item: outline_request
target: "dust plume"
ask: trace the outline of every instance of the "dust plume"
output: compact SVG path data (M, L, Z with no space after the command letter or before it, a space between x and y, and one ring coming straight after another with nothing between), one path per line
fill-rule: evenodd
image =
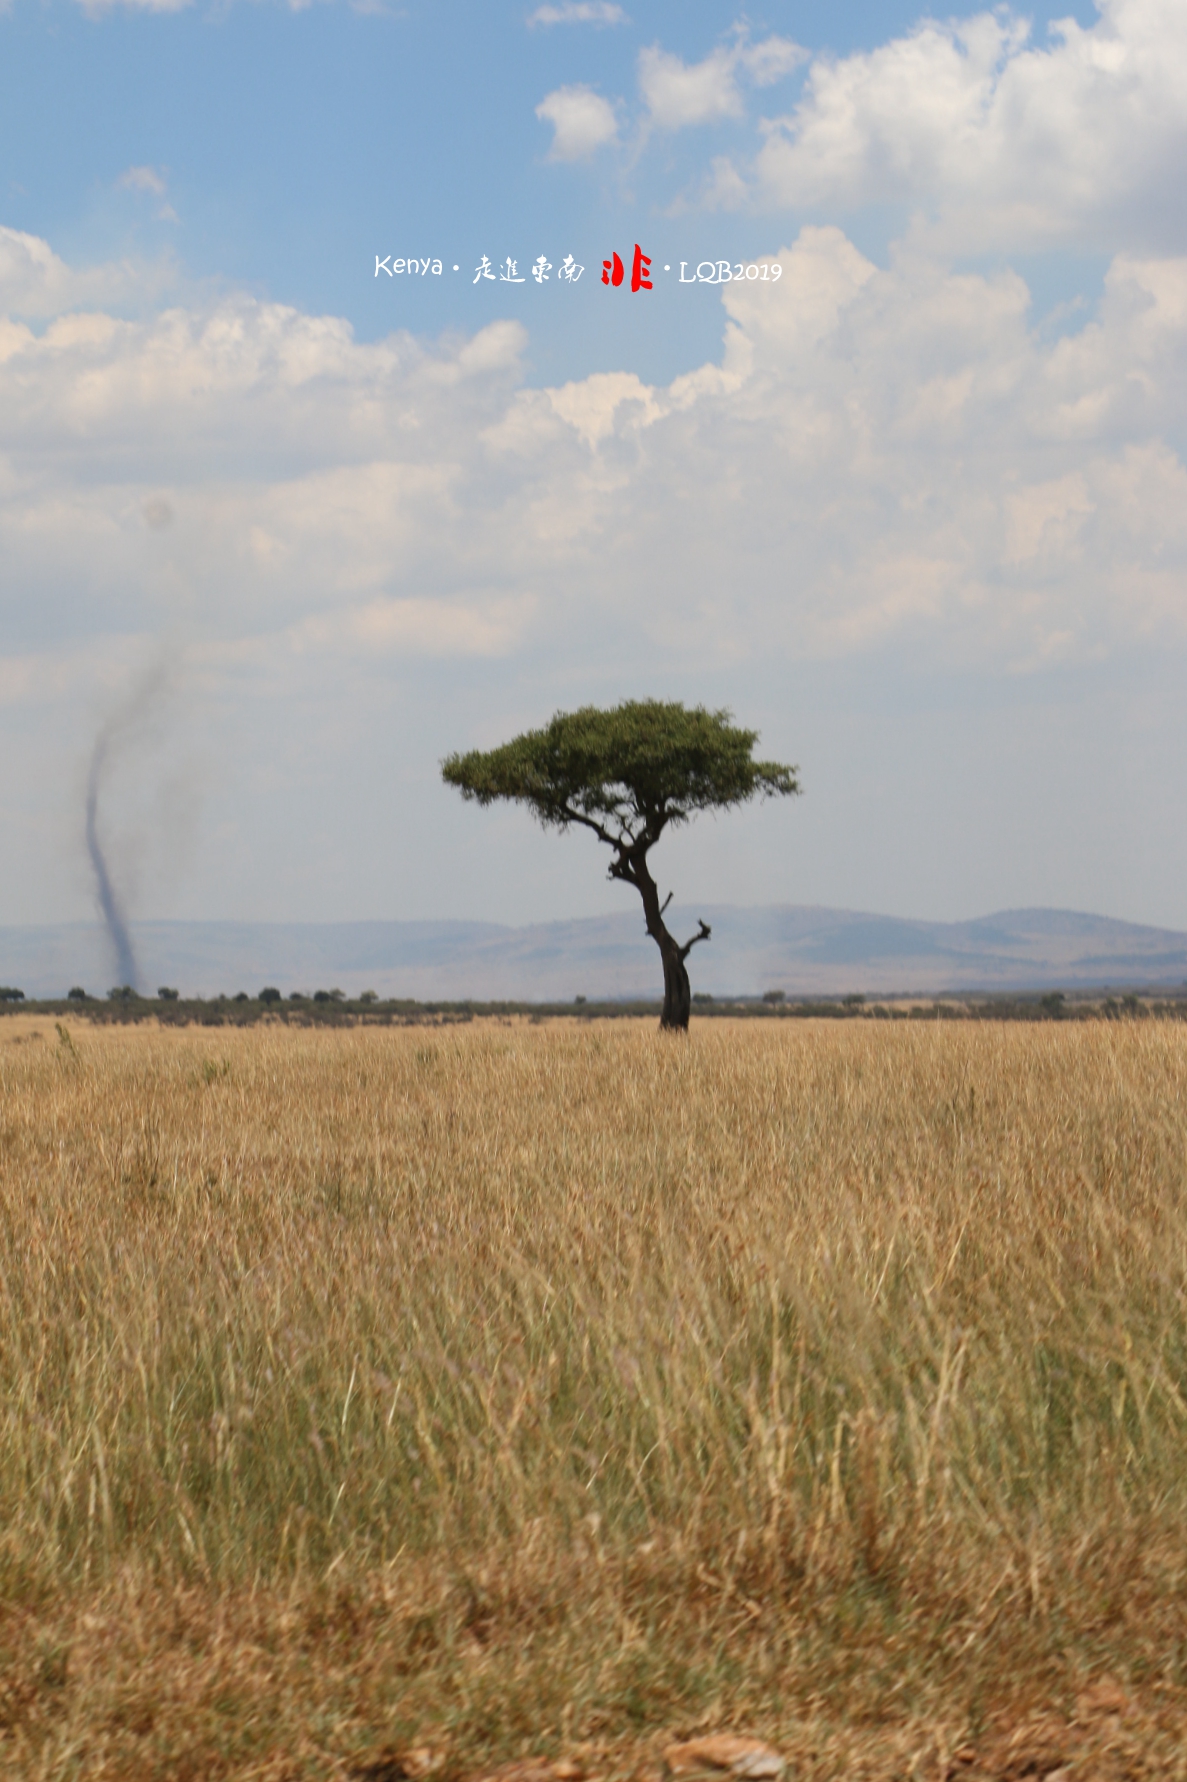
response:
M119 982L139 990L138 970L126 912L109 867L107 853L99 834L99 804L110 777L113 756L118 746L126 749L144 730L168 677L169 663L163 654L148 668L120 707L102 725L93 747L88 774L85 807L85 831L87 850L94 873L99 905L116 959Z
M86 843L96 880L96 888L101 910L117 958L117 973L120 983L138 989L137 966L125 916L110 875L97 827L98 796L111 738L111 728L105 728L99 735L92 753L87 785L86 804Z

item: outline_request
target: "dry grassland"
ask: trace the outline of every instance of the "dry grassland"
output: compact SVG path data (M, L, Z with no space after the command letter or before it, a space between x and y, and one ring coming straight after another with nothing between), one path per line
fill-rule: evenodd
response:
M1037 1026L703 1023L682 1043L641 1024L350 1031L100 1029L17 1017L0 1023L0 1772L13 1779L397 1777L432 1763L443 1782L534 1753L602 1778L645 1772L664 1740L703 1729L751 1731L776 1743L798 1778L1187 1776L1187 1028L1155 1021Z

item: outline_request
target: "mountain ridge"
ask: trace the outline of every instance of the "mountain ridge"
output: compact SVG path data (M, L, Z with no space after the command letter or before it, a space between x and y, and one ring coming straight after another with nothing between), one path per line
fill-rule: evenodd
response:
M668 919L679 934L704 915L714 935L689 961L694 988L716 995L755 995L774 987L793 995L1030 990L1181 985L1187 978L1187 933L1078 911L1026 906L951 923L810 905L717 905ZM304 923L144 921L131 925L142 991L170 983L186 994L213 995L275 983L285 991L323 987L421 998L545 1000L659 995L662 985L658 954L636 910L519 926L465 920ZM60 996L74 983L100 995L115 981L113 955L100 922L0 927L0 982L18 985L28 996Z

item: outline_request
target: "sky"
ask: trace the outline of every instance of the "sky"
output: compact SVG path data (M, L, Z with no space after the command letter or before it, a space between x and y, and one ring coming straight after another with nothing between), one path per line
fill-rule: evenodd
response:
M140 2L7 0L0 29L0 925L93 918L99 905L85 829L89 775L97 758L95 828L132 919L566 918L628 907L592 837L541 833L518 808L476 810L440 783L444 754L498 743L575 705L649 696L725 708L761 734L760 755L798 765L804 796L701 821L664 840L653 864L691 933L698 903L815 903L940 920L1045 904L1187 929L1187 7L1175 0L926 14L899 0L738 7L707 0L455 0Z

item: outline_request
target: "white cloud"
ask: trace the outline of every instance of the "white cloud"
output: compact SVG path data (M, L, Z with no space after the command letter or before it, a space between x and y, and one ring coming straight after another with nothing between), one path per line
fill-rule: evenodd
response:
M614 108L607 100L586 85L569 85L551 92L536 108L536 116L554 125L554 136L549 159L566 161L584 159L617 136L617 121Z
M162 172L150 166L131 166L121 175L117 183L120 188L150 194L159 199L164 199L167 189L167 182ZM154 213L158 221L178 222L177 213L171 203L161 202Z
M725 285L726 342L722 359L658 388L624 369L537 391L522 386L523 329L500 320L466 341L433 350L405 335L359 344L346 323L236 296L204 311L176 307L136 323L94 311L57 316L39 335L15 319L0 324L0 552L5 562L6 629L36 651L74 648L95 629L150 633L168 611L208 641L300 655L324 647L363 665L379 647L407 655L601 648L616 658L644 633L674 660L781 659L864 650L910 636L919 649L1003 667L1127 647L1145 637L1187 638L1187 472L1173 445L1187 398L1187 259L1116 258L1098 311L1076 335L1046 343L1030 326L1028 290L1016 274L958 275L911 255L879 270L835 228L808 229L778 257L782 279ZM68 290L72 275L42 242L25 251Z
M737 64L753 86L761 88L774 84L808 60L808 52L790 40L773 35L756 44L750 45L742 33L736 50Z
M580 23L589 23L600 26L610 26L628 22L627 16L622 7L607 0L561 0L561 4L541 4L527 19L528 26Z
M547 392L554 412L575 429L589 446L595 447L605 438L613 434L625 404L636 405L636 424L647 425L663 412L656 391L642 382L634 372L596 373Z
M76 0L81 8L93 19L110 15L121 9L153 13L176 13L189 8L195 0ZM351 11L364 16L384 15L388 10L388 0L347 0ZM285 0L289 10L295 13L305 12L313 6L315 0Z
M742 115L744 104L736 83L734 57L730 51L720 47L698 64L688 66L679 56L662 51L657 45L641 50L639 60L639 87L652 121L661 128L672 129Z
M312 652L323 657L329 650L348 656L358 653L431 657L505 656L520 638L535 603L523 597L474 603L412 598L395 599L379 597L333 614L317 614L295 625L288 634L289 646L298 654Z
M722 156L713 158L709 178L704 182L699 201L702 207L708 210L740 210L749 207L751 193L744 177L729 157Z
M0 311L12 315L39 315L58 311L69 303L72 291L77 287L77 279L43 239L0 226Z
M1033 45L1027 24L1004 10L942 24L931 20L873 51L812 63L800 102L790 115L769 122L754 173L759 202L797 208L849 208L889 201L924 207L934 248L965 252L1075 244L1114 249L1121 241L1173 250L1187 245L1187 189L1181 175L1187 148L1187 10L1179 0L1100 0L1100 18L1087 30L1070 18L1053 27L1049 45Z
M166 258L150 263L129 260L84 268L67 267L43 239L0 225L0 317L46 318L83 304L152 304L176 279L175 269Z
M186 9L193 0L78 0L82 8L90 17L97 17L113 12L122 7L128 10L158 13L175 13Z
M163 197L167 190L167 183L163 175L156 169L150 166L132 166L125 170L116 184L124 188L147 192Z
M640 52L638 70L640 92L653 126L670 130L741 116L746 108L739 84L740 77L759 87L774 84L806 59L806 52L791 41L774 35L752 46L743 30L736 30L733 46L719 46L700 62L692 65L654 45Z
M1089 664L1118 711L1126 663L1145 665L1126 722L1145 723L1149 673L1169 674L1187 649L1187 471L1177 446L1187 405L1187 258L1119 256L1080 331L1055 341L1034 327L1026 286L1015 274L957 274L916 253L877 267L835 228L817 228L778 253L783 278L723 286L724 351L663 387L623 367L543 390L524 384L525 331L504 318L466 340L359 342L345 322L235 295L128 320L96 308L56 315L39 331L13 315L0 322L0 735L15 766L4 782L8 908L36 913L68 878L80 914L88 897L78 820L70 776L85 757L101 702L163 633L183 639L188 689L169 722L189 729L174 748L222 750L210 779L220 825L194 857L214 863L186 889L198 909L360 913L360 838L391 808L418 859L439 858L450 822L432 764L450 746L504 735L561 704L637 690L739 702L769 729L819 675L796 664L844 661L831 685L902 685L901 671L961 667L975 702L1007 676ZM43 302L55 283L70 302L78 276L42 243L18 238ZM370 907L423 911L439 890L405 880L394 904L390 873ZM870 716L871 744L891 755L903 731ZM452 870L465 874L474 831L459 819ZM715 302L712 292L659 287L657 303ZM511 830L504 879L524 873L521 830ZM61 857L49 860L45 813L60 812ZM1171 769L1142 806L1149 820L1173 789ZM300 876L348 851L340 880ZM1049 719L1048 746L1063 759L1062 711ZM787 717L789 759L801 752L799 710ZM935 737L967 743L963 712ZM811 765L814 792L826 767L822 738ZM939 818L928 859L945 858Z

